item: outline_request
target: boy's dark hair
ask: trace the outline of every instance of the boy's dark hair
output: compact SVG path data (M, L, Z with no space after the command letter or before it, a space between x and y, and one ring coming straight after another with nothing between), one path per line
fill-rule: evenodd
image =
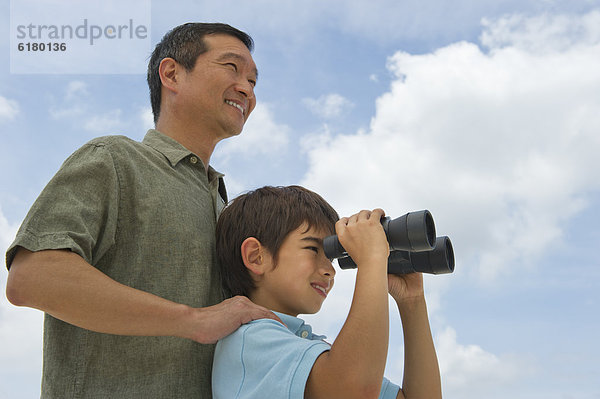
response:
M300 186L275 187L266 186L241 195L230 202L220 215L216 228L216 249L222 284L226 294L231 296L240 295L248 296L255 288L254 282L242 259L241 252L241 244L247 237L255 237L270 252L276 264L279 250L286 237L305 222L311 228L328 231L334 234L335 224L339 218L337 213L320 195Z
M161 61L165 58L172 58L184 67L187 71L191 71L194 67L198 56L209 50L203 39L205 35L220 34L224 34L232 36L239 39L252 52L254 45L252 38L247 34L229 25L221 23L187 23L176 27L169 31L156 46L152 54L148 65L147 80L149 87L151 104L155 123L157 122L160 112L161 92L162 84L159 75L159 66Z

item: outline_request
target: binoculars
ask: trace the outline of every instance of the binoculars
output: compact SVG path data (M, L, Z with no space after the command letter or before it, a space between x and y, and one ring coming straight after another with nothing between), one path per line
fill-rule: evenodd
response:
M427 210L423 210L406 214L393 220L389 217L384 217L381 221L390 249L390 254L388 260L388 274L405 274L415 272L434 274L445 274L454 272L454 251L450 240L448 236L436 237L435 225L431 213ZM323 242L324 252L329 259L338 259L338 263L341 269L357 268L356 264L341 245L337 236L333 235L324 238Z

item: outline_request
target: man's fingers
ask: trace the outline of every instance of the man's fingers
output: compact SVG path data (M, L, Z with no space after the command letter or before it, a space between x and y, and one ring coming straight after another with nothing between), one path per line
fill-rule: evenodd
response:
M266 318L274 320L281 323L281 324L285 325L285 323L274 313L272 311L266 310L266 312L262 318Z
M242 296L237 296L230 299L236 301L236 305L238 306L237 312L240 314L242 322L241 324L245 324L253 320L264 319L272 319L276 321L280 322L285 325L278 316L271 311L261 306L255 304L246 297Z
M255 304L246 297L242 296L231 297L216 305L200 309L202 317L201 328L196 327L189 338L201 343L214 343L238 329L242 325L258 319L271 319L279 322L285 325L280 318L271 311L261 306Z
M253 320L262 319L271 319L281 323L281 324L285 325L281 319L274 313L271 311L267 309L254 304L253 303L254 311L252 314L253 316L252 320L249 320L248 322Z

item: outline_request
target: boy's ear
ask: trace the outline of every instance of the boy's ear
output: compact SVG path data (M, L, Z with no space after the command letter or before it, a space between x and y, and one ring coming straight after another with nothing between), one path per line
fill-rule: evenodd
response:
M262 245L259 240L254 237L247 237L241 245L241 254L243 262L247 269L256 275L260 275L264 274L266 266L265 249Z

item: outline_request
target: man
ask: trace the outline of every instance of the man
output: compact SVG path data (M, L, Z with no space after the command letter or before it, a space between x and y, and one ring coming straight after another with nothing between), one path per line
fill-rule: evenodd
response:
M214 263L214 232L217 216L227 199L222 176L208 165L215 146L222 139L237 135L255 106L254 88L258 72L251 55L252 39L243 32L224 24L185 24L170 31L156 47L149 63L148 78L156 130L150 130L141 144L124 137L110 136L92 140L69 157L33 205L6 256L8 269L7 297L15 305L32 307L45 311L42 398L155 398L210 398L211 363L214 347L210 345L252 319L277 317L241 296L224 301Z

